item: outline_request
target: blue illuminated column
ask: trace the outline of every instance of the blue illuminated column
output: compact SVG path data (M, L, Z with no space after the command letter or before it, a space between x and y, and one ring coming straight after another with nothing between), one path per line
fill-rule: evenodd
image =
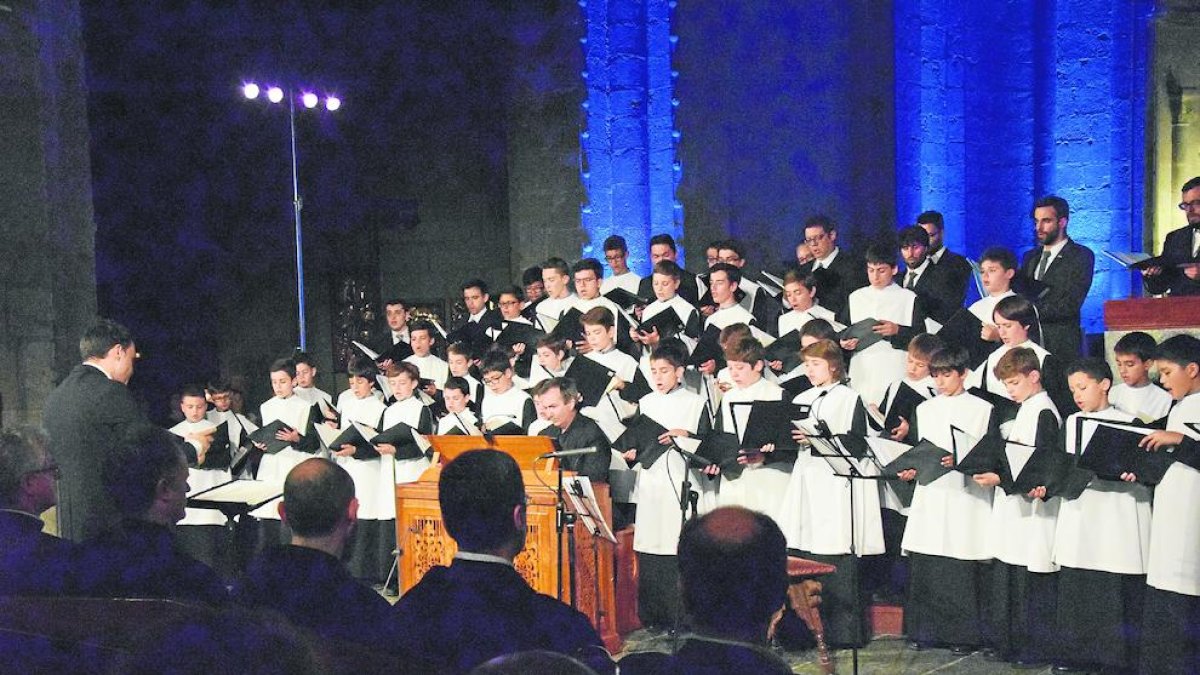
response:
M897 151L896 171L898 222L909 223L923 209L937 209L946 215L948 246L975 257L988 245L1004 245L1022 254L1034 245L1029 211L1036 197L1055 192L1072 205L1071 236L1097 252L1097 276L1083 311L1086 332L1102 331L1102 302L1129 295L1130 273L1113 269L1101 249L1138 250L1141 242L1145 103L1151 0L1015 0L1005 3L960 3L953 0L896 0L894 7Z
M629 266L643 275L649 272L648 249L651 235L668 232L679 242L682 238L682 208L674 197L681 174L674 149L679 136L673 128L674 108L671 54L675 39L670 32L670 19L675 3L668 0L580 0L587 34L581 40L586 68L582 74L587 90L581 133L581 176L587 200L582 206L581 220L587 236L582 256L602 258L601 242L612 233L624 236L630 249Z

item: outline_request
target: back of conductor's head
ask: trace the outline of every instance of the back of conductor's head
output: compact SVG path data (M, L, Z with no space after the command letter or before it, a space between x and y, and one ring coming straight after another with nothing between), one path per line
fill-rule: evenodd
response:
M295 466L288 474L285 480L280 514L294 535L307 538L333 535L341 526L346 532L356 519L357 505L353 480L345 469L332 461L322 458L310 458Z
M525 536L525 494L523 480L519 467L513 458L497 450L479 449L463 453L444 467L439 478L439 502L446 529L463 551L492 554L513 557L523 548Z
M683 529L678 549L678 562L685 606L700 631L752 641L763 641L772 617L785 602L787 589L787 553L784 535L776 523L766 515L738 507L723 507L688 522Z

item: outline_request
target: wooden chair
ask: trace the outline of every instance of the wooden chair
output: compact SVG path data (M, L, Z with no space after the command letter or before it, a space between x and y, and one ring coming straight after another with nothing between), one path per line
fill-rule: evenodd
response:
M837 571L835 566L795 556L789 556L787 569L789 580L788 596L791 609L808 627L817 641L818 659L823 673L829 674L833 673L833 667L825 640L823 623L819 612L821 584L816 578Z

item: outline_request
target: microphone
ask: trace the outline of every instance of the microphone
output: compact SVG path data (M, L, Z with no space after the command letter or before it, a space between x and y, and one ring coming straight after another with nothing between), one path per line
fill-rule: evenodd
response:
M538 459L547 458L559 458L591 454L596 452L596 447L590 447L588 448L553 451L540 455Z

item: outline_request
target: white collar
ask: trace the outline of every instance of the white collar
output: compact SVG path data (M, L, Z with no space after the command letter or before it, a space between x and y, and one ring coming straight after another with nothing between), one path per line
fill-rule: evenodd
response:
M946 251L946 247L944 245L936 251L928 254L927 260L932 260L933 263L936 264L940 263L940 259Z
M470 552L459 550L453 555L454 559L475 562L504 565L514 569L516 569L512 561L504 557L488 554Z
M907 274L916 274L917 278L920 278L929 267L931 263L931 258L927 257L918 267L908 269L906 273L906 282L907 280Z
M479 322L486 313L487 309L486 307L476 314L471 314L469 317L468 322Z
M834 261L840 251L840 248L835 246L831 253L826 258L820 259L816 259L814 262L814 268L828 268Z
M113 379L110 373L102 366L96 362L92 361L86 361L82 364L84 365L92 367L98 370L103 374L109 379L111 380Z
M1061 241L1049 247L1043 246L1043 253L1049 252L1050 254L1051 260L1055 259L1060 253L1070 239L1068 237L1064 237Z

